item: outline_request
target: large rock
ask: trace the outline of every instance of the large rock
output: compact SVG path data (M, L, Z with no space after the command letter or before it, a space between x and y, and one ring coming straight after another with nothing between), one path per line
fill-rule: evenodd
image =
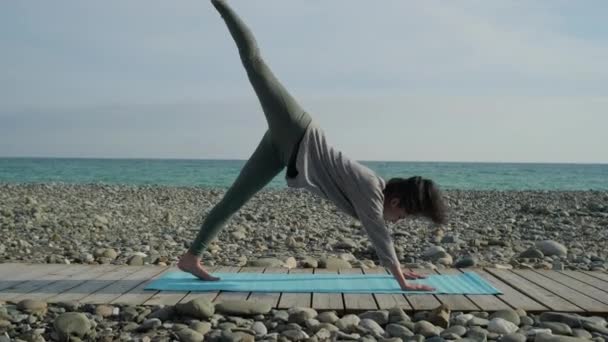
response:
M198 297L188 302L175 305L175 310L181 315L188 316L196 318L205 319L212 317L215 312L215 305L207 299L203 297Z
M445 329L449 326L450 314L450 308L443 304L431 311L427 319L429 322L437 326L441 327Z
M67 340L73 337L77 337L83 340L90 333L92 325L88 318L84 314L75 312L69 312L58 315L55 319L53 323L54 328L60 340Z
M536 242L535 246L546 256L566 256L568 251L565 246L555 241L551 240L542 241Z
M263 303L251 302L243 300L226 300L228 301L223 301L215 305L216 310L220 313L230 315L251 315L266 314L270 312L271 308L270 304Z

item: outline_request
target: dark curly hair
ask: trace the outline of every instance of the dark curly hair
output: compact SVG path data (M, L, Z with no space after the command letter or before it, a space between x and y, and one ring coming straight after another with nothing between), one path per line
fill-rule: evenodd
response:
M384 191L385 202L397 197L400 201L400 207L405 209L408 214L416 216L424 216L436 223L443 224L447 222L447 209L441 193L437 185L432 180L423 178L419 176L416 176L405 179L401 178L392 178L386 184Z

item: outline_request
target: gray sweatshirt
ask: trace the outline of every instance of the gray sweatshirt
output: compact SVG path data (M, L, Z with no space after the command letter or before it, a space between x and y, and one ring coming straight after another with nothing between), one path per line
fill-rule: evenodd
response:
M383 192L385 181L368 168L355 161L350 159L327 143L324 132L317 123L313 120L308 127L300 143L299 150L296 157L296 167L298 174L293 178L286 177L287 185L292 188L304 188L322 197L331 201L341 210L347 214L359 220L366 231L382 265L386 267L399 264L390 232L385 224L383 216L384 197Z

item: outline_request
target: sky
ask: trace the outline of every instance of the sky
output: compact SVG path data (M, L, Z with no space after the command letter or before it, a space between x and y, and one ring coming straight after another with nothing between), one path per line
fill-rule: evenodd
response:
M608 2L555 0L529 1L422 1L388 0L380 2L353 0L232 0L228 2L253 31L265 60L287 89L322 127L333 146L354 160L415 161L608 163L608 27L605 23ZM221 17L208 1L112 0L89 2L76 0L0 1L0 157L180 158L187 159L248 159L267 128L263 112L243 68L234 43Z

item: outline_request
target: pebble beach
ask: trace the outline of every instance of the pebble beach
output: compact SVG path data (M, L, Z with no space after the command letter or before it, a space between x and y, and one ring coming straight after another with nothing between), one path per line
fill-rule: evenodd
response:
M389 341L499 340L504 341L604 341L608 339L605 317L583 317L567 313L529 314L520 310L492 312L458 313L442 308L409 316L399 309L385 310L340 316L335 313L299 308L276 310L267 307L243 308L244 303L217 304L204 302L164 307L131 307L26 301L20 303L0 302L0 341L91 340L114 341L254 341L320 341L328 340ZM194 238L206 214L221 198L225 190L192 187L49 184L0 184L0 263L26 263L174 265ZM605 271L608 267L608 191L498 191L446 190L445 194L449 208L449 224L436 226L424 220L413 219L387 225L393 233L397 253L404 267L417 268L483 267ZM299 189L261 191L233 217L203 255L203 262L209 266L266 266L296 268L377 267L377 257L358 221L338 211L331 203ZM80 331L72 331L77 321Z

